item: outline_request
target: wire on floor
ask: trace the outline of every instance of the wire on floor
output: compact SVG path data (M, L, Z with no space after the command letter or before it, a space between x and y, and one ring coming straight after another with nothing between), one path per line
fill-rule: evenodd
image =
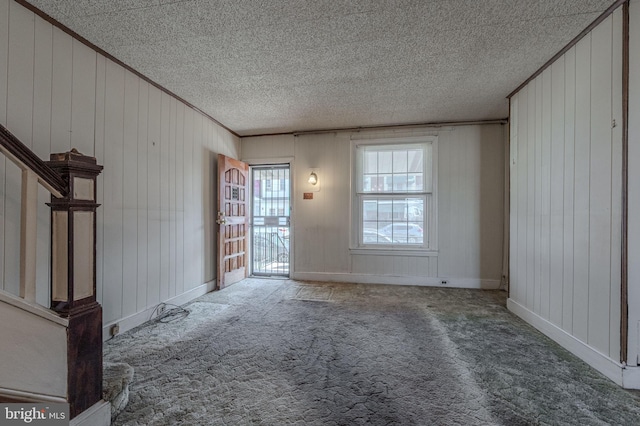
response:
M173 322L178 321L187 317L190 313L190 311L180 306L163 302L157 305L151 314L150 319L154 319L154 315L157 315L155 319L156 321L164 323L169 323Z

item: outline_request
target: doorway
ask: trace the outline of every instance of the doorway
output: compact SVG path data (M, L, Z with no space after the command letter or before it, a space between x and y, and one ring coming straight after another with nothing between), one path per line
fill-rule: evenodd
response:
M291 203L290 168L288 164L256 166L251 168L252 184L252 213L251 217L252 229L251 233L252 241L252 275L261 276L277 276L288 277L290 272L290 219Z

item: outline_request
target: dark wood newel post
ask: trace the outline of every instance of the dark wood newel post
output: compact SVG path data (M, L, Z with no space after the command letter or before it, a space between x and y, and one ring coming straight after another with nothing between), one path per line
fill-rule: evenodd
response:
M96 298L96 210L99 205L96 202L96 180L102 169L97 163L95 158L82 155L74 149L70 152L51 155L47 164L61 176L67 185L67 195L63 198L50 197L52 231L51 258L51 308L70 319L67 333L68 365L67 395L70 406L70 415L72 419L102 399L102 309Z

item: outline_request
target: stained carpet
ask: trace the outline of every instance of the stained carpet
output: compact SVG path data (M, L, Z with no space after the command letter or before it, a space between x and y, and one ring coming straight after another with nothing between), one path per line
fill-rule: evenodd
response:
M576 425L640 425L640 400L637 394L620 388L506 310L504 292L396 286L314 283L277 280L248 279L221 291L208 294L160 319L156 320L109 340L105 346L105 361L129 363L135 370L128 407L116 418L114 425Z

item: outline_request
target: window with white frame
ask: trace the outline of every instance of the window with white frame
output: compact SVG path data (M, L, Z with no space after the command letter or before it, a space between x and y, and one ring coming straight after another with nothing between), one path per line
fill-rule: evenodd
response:
M358 237L357 246L361 248L397 248L435 250L435 219L434 146L437 139L432 136L409 140L389 141L358 141L355 146L355 171L354 222Z

